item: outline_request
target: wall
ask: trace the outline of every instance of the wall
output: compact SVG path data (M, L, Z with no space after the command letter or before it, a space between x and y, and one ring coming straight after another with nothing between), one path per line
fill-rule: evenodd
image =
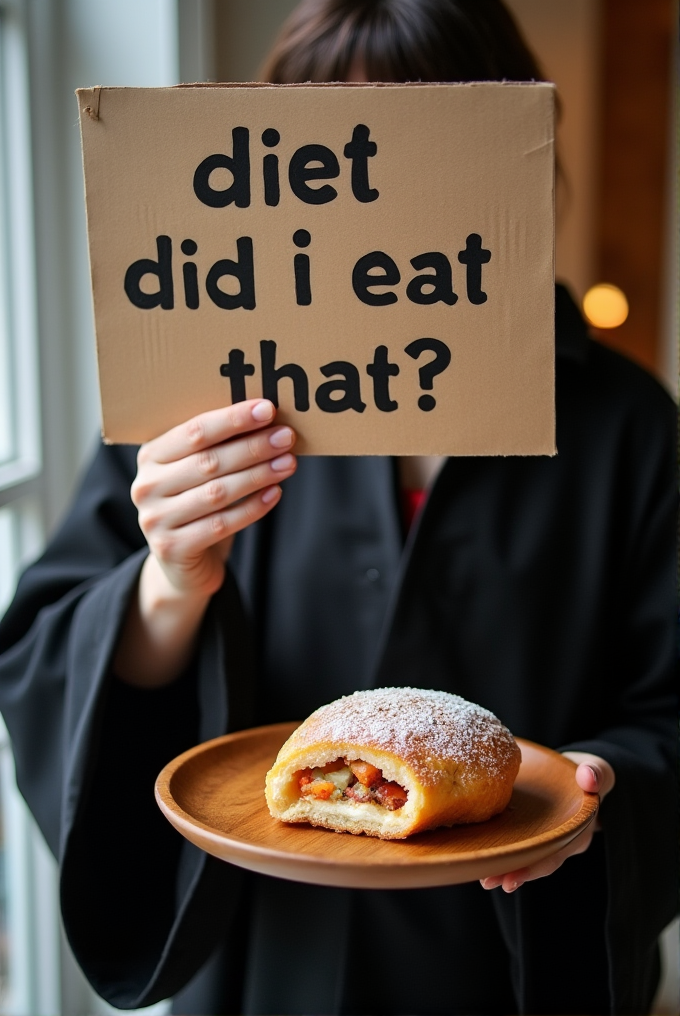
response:
M664 362L662 326L664 269L664 221L667 209L669 125L673 47L677 44L677 6L674 0L618 0L602 0L601 93L601 156L599 164L599 192L597 224L599 276L621 287L629 298L630 312L622 327L600 337L653 371Z
M547 78L556 82L562 106L562 113L558 128L558 152L565 176L558 186L558 220L556 242L556 275L570 285L579 299L596 280L596 258L593 244L598 148L599 83L598 79L600 0L507 0L530 46L536 51Z
M260 66L283 21L297 4L297 0L218 0L216 7L216 80L229 81L248 81L257 79Z
M629 298L630 316L621 328L599 332L598 337L638 361L658 376L672 392L677 392L678 276L677 141L672 101L678 90L677 0L554 0L507 0L528 40L541 59L548 75L556 81L565 109L558 136L570 192L558 220L556 244L558 277L568 280L579 297L592 284L602 281L619 285Z

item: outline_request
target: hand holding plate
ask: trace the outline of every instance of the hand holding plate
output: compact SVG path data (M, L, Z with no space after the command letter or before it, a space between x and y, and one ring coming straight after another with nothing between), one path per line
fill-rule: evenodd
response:
M506 893L513 892L526 882L549 875L558 869L568 857L585 852L590 845L594 832L599 829L599 820L596 819L573 840L560 850L531 866L481 880L482 888L491 889L502 886ZM599 793L600 801L613 789L615 782L615 773L610 764L601 757L589 753L579 752L564 752L565 756L577 764L575 779L579 787L587 793Z

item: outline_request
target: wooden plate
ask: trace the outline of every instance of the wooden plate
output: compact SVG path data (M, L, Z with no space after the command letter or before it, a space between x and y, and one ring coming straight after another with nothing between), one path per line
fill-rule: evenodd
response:
M518 738L523 760L508 809L488 822L417 834L403 841L384 841L376 838L337 833L301 824L287 825L271 818L264 797L264 779L280 748L297 724L287 723L241 731L201 744L170 762L158 777L155 796L163 813L183 836L210 854L256 872L302 882L358 888L416 888L466 882L526 866L563 847L594 819L598 808L598 795L583 793L574 780L575 764L552 750Z

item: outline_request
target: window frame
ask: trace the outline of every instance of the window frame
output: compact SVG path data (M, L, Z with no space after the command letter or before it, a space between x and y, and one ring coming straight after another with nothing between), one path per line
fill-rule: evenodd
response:
M3 188L2 200L5 223L4 258L0 259L7 302L6 317L10 347L10 388L13 395L11 410L14 452L11 458L0 465L0 507L14 503L28 496L37 494L42 472L40 389L38 350L36 275L32 186L31 130L26 108L30 90L25 0L0 0L0 120L3 172L0 178Z
M26 0L0 0L0 179L3 228L0 257L4 322L8 352L8 389L10 397L11 456L0 464L0 511L9 515L9 525L0 554L7 597L23 563L42 546L44 533L41 505L43 471L37 307L31 123L26 111L31 99ZM0 798L2 807L8 974L7 991L0 1004L0 1011L20 1016L60 1011L60 959L56 868L52 858L16 786L11 748L5 725L0 720Z
M0 299L5 299L10 368L12 455L0 464L0 512L11 521L0 549L2 615L22 567L42 550L46 536L62 514L97 427L92 365L83 361L92 354L89 286L80 286L86 263L80 171L75 157L76 107L68 91L64 60L70 46L71 19L78 16L78 0L0 0L0 155L4 170L0 175L0 228L5 227L0 242L8 256L0 259ZM110 1016L118 1012L95 995L80 972L65 939L59 916L57 867L16 786L11 746L5 725L0 718L0 799L5 837L7 935L10 970L9 992L0 1002L0 1015L31 1016L74 1011ZM211 41L212 0L154 0L153 9L147 8L146 25L153 24L155 84L172 84L183 73L193 80L205 73ZM80 17L78 43L96 55L85 66L99 74L101 62L113 69L102 73L127 75L131 66L121 46L132 21L137 25L136 0L125 0L117 17L110 51L96 16ZM79 276L63 271L63 257L75 259ZM168 1012L168 1002L144 1010L150 1016Z

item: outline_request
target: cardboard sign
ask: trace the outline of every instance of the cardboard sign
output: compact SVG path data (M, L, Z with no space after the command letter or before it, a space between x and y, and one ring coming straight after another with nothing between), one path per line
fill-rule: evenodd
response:
M203 411L248 398L266 396L280 407L278 418L297 429L299 453L503 455L554 454L553 87L549 84L198 86L158 89L107 88L79 90L90 253L105 440L140 443Z

